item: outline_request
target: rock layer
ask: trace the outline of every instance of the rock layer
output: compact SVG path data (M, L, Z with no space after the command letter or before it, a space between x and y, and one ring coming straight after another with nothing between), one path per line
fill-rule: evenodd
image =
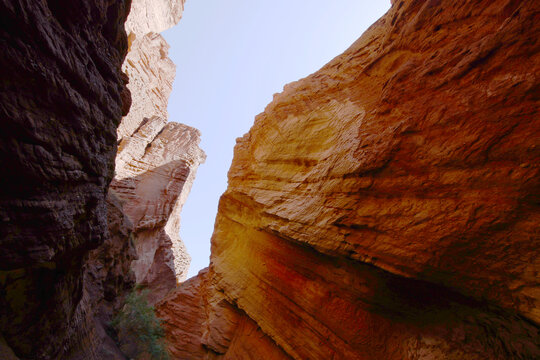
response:
M217 358L372 359L530 359L540 358L539 265L540 182L539 47L538 41L540 6L537 1L407 1L393 1L392 8L343 54L311 76L288 85L258 117L249 133L237 141L227 190L221 199L213 237L210 270L180 287L157 307L166 322L171 352L185 359ZM269 355L253 343L265 337L275 352ZM238 319L247 319L253 330L245 332ZM193 321L178 320L184 313Z
M150 287L150 301L162 298L168 290L175 287L177 282L185 279L189 265L190 259L179 236L180 212L192 185L198 165L204 161L205 156L198 146L200 139L199 130L177 123L166 123L156 116L147 121L130 137L122 141L117 160L117 172L111 186L125 203L124 208L125 213L134 224L135 236L134 240L138 259L131 264L138 283Z
M153 117L159 117L163 123L161 127L167 122L168 115L167 110L167 102L172 89L172 84L176 71L174 63L167 57L169 46L161 35L154 33L136 36L130 32L130 49L123 66L123 69L129 78L128 86L132 95L132 104L129 114L123 118L118 130L118 138L119 142L135 133L140 127L144 120Z
M108 227L109 235L103 244L89 253L83 267L83 280L84 286L82 296L76 308L75 316L88 325L81 332L75 331L70 335L70 341L77 339L77 346L73 348L70 354L63 357L72 360L85 360L89 359L104 360L122 360L126 358L118 347L114 339L110 336L111 332L110 323L114 315L123 305L123 299L132 289L135 283L135 277L131 270L130 266L136 255L133 243L133 226L124 213L122 204L113 191L109 190L107 197Z
M134 1L130 15L126 24L130 46L123 68L129 79L128 87L132 95L132 105L129 114L123 118L118 130L119 145L114 178L111 187L125 204L124 211L134 226L134 240L138 259L131 264L138 283L149 288L149 301L154 302L161 298L180 281L186 280L190 258L179 235L180 212L190 190L198 167L205 159L205 154L199 147L200 131L180 123L167 123L167 105L175 74L175 66L167 55L169 46L163 37L156 33L176 24L181 17L183 1L156 1Z
M0 328L4 343L21 359L68 359L76 353L90 352L80 357L93 359L89 345L95 341L87 335L93 332L94 310L86 294L89 288L99 288L98 284L88 284L84 265L91 250L108 241L106 192L113 173L116 150L116 129L127 109L129 96L120 67L129 46L123 25L129 10L129 1L89 1L63 2L52 0L0 1L0 115L0 162L3 168L0 183ZM91 302L100 302L103 298L100 292Z
M169 338L180 339L175 342L179 345L170 347L170 354L175 359L192 359L221 358L218 354L226 354L225 359L240 359L256 357L267 360L289 358L272 340L261 331L257 324L236 307L230 304L221 292L218 292L211 282L208 269L204 269L195 277L188 280L177 290L173 292L158 305L157 311L164 320L164 328ZM206 309L211 309L211 313L206 313Z
M140 35L144 35L151 32L158 33L175 26L181 18L184 8L185 0L132 0L132 7L129 18L126 22L126 32Z
M0 159L5 173L0 180L0 352L2 358L41 359L125 359L109 335L108 322L136 281L151 286L155 300L185 276L189 258L178 236L179 214L204 153L198 148L199 131L180 124L166 124L166 108L175 69L167 54L168 46L162 37L154 33L176 24L183 10L183 1L74 1L0 1L0 48L3 54L0 60L0 109L3 119L0 123ZM112 188L108 190L118 146L116 177ZM127 37L123 26L131 5L131 14L126 25ZM126 61L120 70L129 46L130 53ZM129 80L133 98L125 85Z

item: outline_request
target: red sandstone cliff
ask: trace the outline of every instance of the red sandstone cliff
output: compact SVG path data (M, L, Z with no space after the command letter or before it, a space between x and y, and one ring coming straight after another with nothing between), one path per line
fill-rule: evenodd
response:
M213 237L210 269L184 284L157 307L167 323L168 338L174 358L189 359L535 359L540 358L539 340L540 178L539 174L540 146L539 86L540 62L540 4L536 1L492 1L409 0L393 2L391 10L346 51L315 74L287 86L257 118L252 130L237 142L227 190L221 199Z

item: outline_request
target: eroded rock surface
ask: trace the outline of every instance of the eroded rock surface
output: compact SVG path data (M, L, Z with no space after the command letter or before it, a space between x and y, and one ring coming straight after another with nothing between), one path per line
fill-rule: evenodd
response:
M391 10L346 51L315 74L287 86L257 118L250 132L238 140L227 189L221 199L213 238L210 270L184 284L157 307L166 322L171 352L184 359L250 358L344 359L539 359L540 182L539 49L540 4L536 1L393 1ZM263 336L276 351L267 357L255 344ZM242 331L239 318L250 321L253 331ZM191 321L177 320L185 314Z
M176 25L181 18L183 13L185 0L132 0L132 7L129 18L126 22L126 30L128 33L134 33L138 35L144 35L151 32L159 33Z
M128 86L132 95L132 104L129 114L123 118L118 130L118 141L133 135L141 125L145 119L158 116L161 120L161 128L166 123L168 118L167 105L176 71L175 65L167 55L169 46L161 35L156 33L150 33L135 37L132 32L130 50L123 65L123 69L129 78Z
M134 0L130 14L125 25L129 41L129 51L122 67L129 79L128 87L132 95L132 104L129 114L123 118L118 130L118 141L130 136L150 117L159 117L163 123L162 128L167 121L168 116L167 109L168 99L172 89L172 83L175 77L176 67L168 55L169 46L165 40L159 33L177 24L182 15L184 2L180 0Z
M103 293L90 300L86 296L87 287L102 286L87 284L85 265L89 252L108 240L106 195L109 183L113 176L117 126L128 107L126 102L129 98L120 68L128 47L124 24L130 5L129 1L101 1L12 0L0 2L0 114L0 163L3 167L0 182L0 328L5 345L20 359L70 359L77 353L83 358L93 359L94 338L85 335L93 333L94 309L90 302L101 302Z
M179 21L183 7L183 1L134 1L126 26L130 42L130 47L123 68L129 79L128 87L132 96L132 105L129 114L123 118L118 130L119 145L114 178L111 187L124 203L124 211L133 224L135 233L134 240L138 259L131 264L138 283L149 287L149 301L154 302L161 298L180 281L186 280L190 258L179 235L180 212L190 190L198 167L205 159L205 153L199 148L200 134L198 130L179 123L168 123L167 105L175 74L175 66L167 55L169 46L158 32L174 25Z
M203 154L198 147L199 131L180 124L166 124L166 108L174 73L174 64L166 57L168 46L157 32L175 24L180 19L183 1L134 1L128 23L129 41L123 26L131 5L130 1L61 2L60 1L0 1L0 48L3 54L0 60L0 110L4 118L0 123L0 156L3 172L0 182L0 306L0 352L5 359L15 356L22 359L124 359L108 332L108 324L137 279L148 284L159 278L153 296L161 296L183 276L190 259L178 237L179 213ZM120 139L116 183L119 192L107 189L114 174L114 162L118 146L117 131ZM129 58L120 70L129 46ZM120 123L132 104L133 111ZM125 85L129 80L133 98Z
M198 165L204 161L205 156L198 146L200 139L199 130L177 123L164 123L159 117L153 117L146 122L130 137L123 140L117 159L117 169L116 176L111 186L125 203L124 211L134 224L135 234L134 242L137 250L138 259L131 264L139 284L147 285L150 289L150 300L159 299L179 281L184 280L187 274L190 258L179 236L180 212L192 185Z
M125 214L122 203L113 191L109 189L107 197L107 216L109 235L103 244L89 253L83 268L83 280L84 286L82 296L74 315L89 325L81 332L74 332L70 335L72 339L77 339L78 346L66 357L72 360L84 360L88 359L105 360L124 360L125 356L118 347L115 340L110 336L111 332L110 322L123 305L123 299L132 290L135 283L135 277L131 269L131 263L137 257L133 243L133 225Z
M157 306L157 312L164 321L164 327L169 339L182 339L175 342L175 346L170 347L171 356L175 359L206 359L221 358L220 354L226 354L225 359L248 359L256 357L267 360L290 359L268 336L263 333L256 323L240 310L228 302L223 294L216 289L212 284L208 269L204 269L198 275L184 282L180 288L172 293ZM207 313L210 308L211 312Z

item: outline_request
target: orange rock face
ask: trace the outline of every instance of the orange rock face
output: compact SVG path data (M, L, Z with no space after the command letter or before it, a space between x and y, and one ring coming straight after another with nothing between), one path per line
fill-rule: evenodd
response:
M158 314L164 321L164 328L169 339L176 339L169 348L172 358L179 359L250 359L252 355L267 360L290 359L268 336L263 333L258 325L244 313L226 300L225 296L214 287L208 269L204 269L196 276L183 283L180 289L172 293L159 304L156 309ZM207 308L212 311L207 313Z
M346 51L316 73L286 87L257 118L251 131L238 141L229 175L229 186L220 203L213 239L210 271L187 283L158 306L161 316L168 321L168 337L172 352L184 359L219 358L376 359L539 359L540 289L539 285L540 257L539 165L540 155L539 77L540 65L540 4L536 1L409 1L394 1L391 10ZM262 337L275 353L266 357L267 348L255 345ZM177 335L193 324L197 332L187 337ZM182 314L188 314L195 322L178 323ZM212 343L224 333L229 341ZM210 327L213 317L223 319Z

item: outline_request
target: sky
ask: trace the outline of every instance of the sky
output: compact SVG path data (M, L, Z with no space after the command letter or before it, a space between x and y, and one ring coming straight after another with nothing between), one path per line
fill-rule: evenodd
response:
M210 244L219 198L227 186L227 173L231 163L236 138L244 135L253 124L255 116L262 112L274 94L282 91L284 85L313 73L349 47L367 28L390 8L390 0L196 0L187 0L183 16L178 25L162 33L170 45L169 56L177 66L177 73L168 107L170 121L180 122L199 129L202 133L201 147L207 154L207 161L200 166L189 197L183 208L180 234L192 258L189 277L193 276L209 264Z

